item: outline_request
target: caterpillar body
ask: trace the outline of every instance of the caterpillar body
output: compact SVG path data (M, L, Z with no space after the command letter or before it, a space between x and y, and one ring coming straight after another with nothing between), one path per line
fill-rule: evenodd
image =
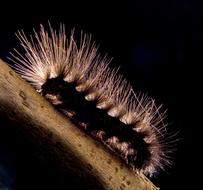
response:
M163 169L171 163L169 156L170 149L166 137L166 125L163 121L165 117L165 112L160 112L161 106L156 106L154 99L144 95L136 94L128 81L123 76L118 73L118 69L109 67L110 60L105 56L101 56L98 52L98 48L88 34L81 34L81 38L78 44L74 38L74 32L71 33L70 40L67 40L64 25L60 25L59 33L50 26L50 31L46 31L42 24L39 33L34 31L34 37L31 36L30 41L26 36L23 31L18 32L17 36L21 43L24 53L20 53L16 48L11 55L10 59L15 63L13 66L17 73L30 83L37 91L56 107L57 110L64 114L82 130L89 135L102 143L121 158L133 169L138 172L141 172L149 176L153 176L159 169Z

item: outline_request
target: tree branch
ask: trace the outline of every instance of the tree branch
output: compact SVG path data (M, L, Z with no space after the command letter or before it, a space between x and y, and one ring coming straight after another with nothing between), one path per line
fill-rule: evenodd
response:
M90 189L110 189L114 190L116 189L151 190L158 190L145 176L137 174L130 169L118 158L105 148L102 144L95 141L90 137L86 135L75 126L65 117L58 112L27 83L23 80L4 62L0 59L0 114L3 113L13 122L18 123L19 130L23 130L34 143L37 143L44 148L46 154L59 160L64 169L71 170L78 176L84 179L87 185Z

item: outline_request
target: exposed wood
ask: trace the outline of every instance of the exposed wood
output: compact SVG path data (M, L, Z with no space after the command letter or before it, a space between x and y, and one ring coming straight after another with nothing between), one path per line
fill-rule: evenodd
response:
M0 59L0 114L3 113L13 122L18 123L19 130L23 130L33 142L37 143L46 150L46 154L59 160L64 169L70 170L85 180L87 186L91 189L103 189L114 190L118 189L149 190L158 190L145 176L137 174L127 167L121 160L111 153L102 145L83 133L66 118L59 113L42 97L27 83L23 80L4 62Z

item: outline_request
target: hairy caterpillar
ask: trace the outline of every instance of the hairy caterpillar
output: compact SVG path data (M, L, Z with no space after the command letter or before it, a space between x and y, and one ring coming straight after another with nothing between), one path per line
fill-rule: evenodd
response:
M50 27L50 31L46 31L42 25L39 33L34 31L35 36L28 39L22 30L17 35L25 52L24 55L15 49L10 59L15 62L14 69L38 91L43 96L51 103L55 106L57 110L64 114L81 129L86 133L101 142L113 152L123 159L134 170L145 174L151 176L160 169L164 169L166 165L170 165L171 162L169 157L170 149L169 143L166 140L166 126L163 121L165 117L165 112L161 113L160 110L161 106L157 107L153 99L144 95L136 94L130 85L123 76L118 73L118 69L109 67L110 60L105 56L101 56L98 52L98 48L87 34L82 34L79 44L74 40L74 32L71 33L69 42L66 37L64 25L61 25L58 33Z

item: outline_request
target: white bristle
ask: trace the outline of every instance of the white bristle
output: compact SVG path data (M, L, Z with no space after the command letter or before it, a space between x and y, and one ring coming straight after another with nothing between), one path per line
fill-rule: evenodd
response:
M121 114L123 110L123 108L121 107L115 107L111 108L107 113L109 113L107 114L113 117L119 117Z
M101 109L105 109L108 110L111 106L112 108L112 103L107 100L104 100L100 102L96 105L97 108Z
M85 99L89 101L94 101L96 99L97 95L97 93L95 92L90 94L89 94L85 96Z

